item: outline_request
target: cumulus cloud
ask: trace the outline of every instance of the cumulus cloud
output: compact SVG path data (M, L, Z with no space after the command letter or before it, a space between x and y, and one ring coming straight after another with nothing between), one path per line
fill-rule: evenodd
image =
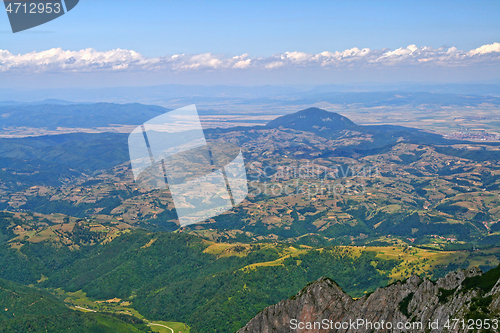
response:
M118 49L103 52L92 49L86 49L78 51L67 51L57 48L39 52L15 55L6 50L0 50L0 72L7 73L79 72L118 71L170 71L175 72L209 70L234 70L251 69L274 70L278 68L329 68L344 69L370 67L416 66L468 66L480 63L487 63L500 64L500 44L496 42L467 51L459 50L455 47L446 47L436 48L411 45L394 50L384 49L354 48L341 51L326 51L316 54L296 51L276 54L269 57L253 58L248 54L231 57L209 53L197 54L178 54L170 56L150 58L146 57L135 51Z
M500 43L494 42L496 43L484 45L474 50L472 50L468 53L471 55L478 55L476 54L482 55L490 53L500 53Z

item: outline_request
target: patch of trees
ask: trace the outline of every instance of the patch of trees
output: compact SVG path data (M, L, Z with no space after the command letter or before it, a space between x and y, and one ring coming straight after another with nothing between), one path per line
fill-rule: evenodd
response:
M442 204L437 206L436 209L442 212L452 215L458 214L462 214L468 212L468 209L465 207L460 206L453 204L448 203L444 203Z
M93 231L92 232L90 227L81 222L77 222L74 226L72 232L67 234L74 243L84 245L89 245L92 243L96 243L105 236L105 233Z

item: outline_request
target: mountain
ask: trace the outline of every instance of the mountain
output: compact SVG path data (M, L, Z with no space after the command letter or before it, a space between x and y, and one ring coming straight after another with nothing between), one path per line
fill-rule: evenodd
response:
M477 268L452 272L437 281L431 281L414 275L405 281L400 281L357 299L353 299L340 288L333 280L322 278L307 286L295 296L263 310L237 333L266 332L285 333L297 331L306 332L350 332L365 333L377 331L386 332L392 331L388 325L398 332L446 332L467 332L472 329L484 332L496 332L498 328L498 321L492 320L500 314L500 266L484 274ZM489 323L490 329L484 324ZM457 319L456 323L452 319Z
M471 249L474 242L486 246L495 246L500 238L499 228L498 193L500 178L495 166L500 157L500 150L483 142L452 146L453 142L438 135L400 126L361 126L338 114L312 108L271 121L268 127L259 126L222 129L210 129L205 132L208 141L232 142L242 148L251 186L247 204L188 229L239 230L240 241L257 241L260 237L297 242L306 245L370 244L385 234L412 240L413 245L433 244L432 248ZM133 180L128 160L127 133L73 133L60 135L22 138L0 139L0 209L29 211L44 214L62 213L76 218L113 219L126 222L129 226L146 228L152 231L174 231L178 226L174 205L168 192L140 191ZM267 184L281 188L294 186L294 192L307 190L312 195L313 188L306 189L293 185L287 178L299 179L300 166L316 165L322 171L306 176L308 184L324 184L329 196L312 201L303 193L299 201L283 193L262 192ZM363 190L358 196L343 190L342 181L349 181ZM435 235L449 239L442 243ZM329 129L320 130L326 123Z
M0 140L0 209L11 210L0 214L0 277L15 282L64 293L49 301L61 305L57 297L62 296L69 307L87 306L103 315L111 310L124 311L153 320L182 322L190 326L193 332L235 332L265 308L295 294L307 283L328 275L338 283L338 296L349 304L368 307L351 297L380 302L364 295L393 281L406 279L415 274L437 279L458 268L467 269L475 265L486 271L499 265L500 212L498 160L500 149L480 142L454 146L438 135L400 126L359 126L341 115L314 108L272 121L268 127L261 126L206 130L207 141L231 142L242 148L250 181L249 196L242 205L205 222L178 230L175 208L169 191L148 191L137 187L133 180L128 160L127 133L82 133ZM407 284L412 278L389 287L399 286L386 312L397 311L405 298L407 315L420 316L408 295L417 295L417 286ZM18 327L13 325L42 322L42 316L35 319L16 311L16 317L5 320L0 327ZM486 281L463 280L463 285L486 284L496 280L493 273L486 273ZM20 303L25 309L34 302L30 296ZM86 314L75 321L77 326L89 318L95 314ZM66 322L46 313L51 323ZM436 298L453 297L438 289ZM321 195L311 185L326 190ZM120 299L111 305L106 301Z
M317 108L310 108L291 114L279 117L269 122L266 126L268 128L285 128L314 133L324 138L331 139L345 138L347 136L359 136L368 135L370 139L356 145L352 145L348 150L354 149L359 153L372 153L371 149L392 146L399 142L406 142L418 144L455 144L461 142L457 140L446 140L441 135L422 131L418 129L394 125L372 125L364 126L356 124L346 117L334 112L331 112Z
M292 101L285 101L289 104L295 104L308 105L320 102L326 102L339 105L350 105L354 104L366 107L391 106L400 106L407 105L411 106L424 105L455 106L476 106L482 103L490 103L496 105L500 104L500 99L498 95L498 87L489 90L497 96L482 96L474 95L469 92L465 94L455 94L427 92L406 92L402 91L372 92L335 92L318 90L301 94L299 98L296 98Z
M72 169L81 171L85 170L90 172L102 169L107 169L127 161L129 159L127 143L127 135L119 133L69 133L71 134L54 135L50 135L35 137L0 139L0 160L5 159L40 162L41 161L54 164L63 165ZM8 163L0 163L0 165Z
M115 102L124 103L137 102L162 105L169 105L176 103L188 105L200 100L204 103L208 100L235 106L239 104L250 105L269 103L276 105L305 105L323 101L343 105L356 104L366 106L391 105L417 105L433 103L443 105L477 105L485 103L499 104L500 87L496 81L491 84L406 84L402 83L392 84L322 85L317 86L307 85L289 85L237 86L211 85L213 86L171 84L152 86L119 87L92 89L76 89L66 88L35 90L22 90L4 89L0 91L0 99L20 101L54 99L88 102Z
M291 114L279 117L269 122L265 127L272 128L277 128L282 127L295 129L297 130L318 133L332 131L338 131L352 129L357 129L358 125L357 125L349 119L335 112L330 112L317 108L310 108Z
M72 133L70 134L50 135L34 137L0 139L0 167L14 164L21 160L29 171L65 170L69 169L90 172L109 168L128 161L127 134L121 133ZM238 131L246 133L255 129L269 129L285 128L314 133L319 136L331 139L349 137L366 137L366 139L342 149L341 153L351 154L354 150L357 154L372 154L377 152L372 149L384 148L388 149L399 142L409 142L417 144L453 144L459 142L445 139L440 135L424 132L416 129L399 126L382 125L378 126L360 126L340 114L316 108L311 108L277 118L271 121L264 127L247 127L223 129L205 129L206 136L220 136L226 133ZM18 110L10 116L0 120L0 126L16 125L20 122L27 126L33 125L53 127L76 126L84 127L105 126L112 124L138 124L167 110L162 108L137 105L119 105L100 103L92 105L79 105L51 106L52 111L59 116L52 121L50 116L42 117L44 105L38 106L42 110L29 109L29 112ZM54 167L49 168L47 164L60 165L62 169ZM448 153L464 153L451 149ZM482 157L492 152L481 152ZM35 180L31 185L37 185ZM0 109L0 113L7 111Z
M23 127L57 129L58 127L69 128L83 128L104 127L118 124L121 125L139 125L146 121L166 112L170 110L159 106L145 105L137 103L125 104L104 103L86 104L66 104L49 100L48 103L16 105L0 105L0 127Z
M85 174L93 173L98 170L104 170L125 162L129 159L127 144L127 135L119 133L72 133L68 134L46 136L19 138L0 139L0 182L5 187L16 190L33 186L59 186L74 180Z

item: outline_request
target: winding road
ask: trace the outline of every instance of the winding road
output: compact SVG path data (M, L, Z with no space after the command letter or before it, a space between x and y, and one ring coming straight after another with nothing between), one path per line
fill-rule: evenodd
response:
M149 323L148 326L159 326L164 327L170 329L171 332L174 333L175 333L173 329L167 326L159 324L151 323Z
M76 308L87 311L92 312L98 312L96 311L91 309L85 308L78 306L73 306Z

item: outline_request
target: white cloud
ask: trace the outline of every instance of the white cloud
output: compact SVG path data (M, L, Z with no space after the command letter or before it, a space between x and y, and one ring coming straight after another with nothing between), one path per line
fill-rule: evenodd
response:
M468 53L471 55L478 55L476 54L482 55L490 53L500 53L500 43L494 42L496 43L484 45L474 50L472 50Z
M9 73L75 72L124 71L171 71L175 72L207 70L233 70L252 69L273 70L279 68L291 69L296 68L331 68L344 69L370 67L399 66L467 66L479 63L487 63L500 64L500 43L493 43L468 51L459 50L455 47L445 48L419 47L412 45L394 50L384 49L374 50L367 48L360 49L354 48L341 51L326 51L316 54L296 51L276 54L266 58L253 58L246 54L230 57L208 53L190 55L180 54L170 56L151 58L146 57L135 51L118 49L103 52L92 49L86 49L78 51L67 51L57 48L39 52L15 55L6 50L0 50L0 72Z
M263 66L267 69L272 69L279 68L283 66L284 66L284 62L280 61L276 61L268 63Z
M39 72L62 71L86 71L109 70L123 70L133 66L144 66L153 59L147 59L135 51L117 49L104 52L99 52L93 49L88 49L77 51L65 51L59 48L55 48L45 51L28 53L23 55L13 55L7 51L0 51L0 72Z

